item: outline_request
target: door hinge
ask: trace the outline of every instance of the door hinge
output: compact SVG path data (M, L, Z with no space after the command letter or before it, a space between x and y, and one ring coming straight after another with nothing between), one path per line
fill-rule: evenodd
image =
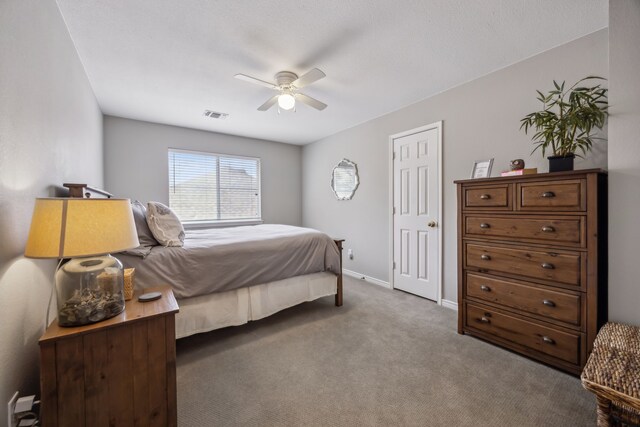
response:
M396 156L396 152L393 152L393 158L395 161Z
M393 268L395 271L396 267L396 263L394 260L393 264Z
M392 212L395 216L396 212L396 208L394 206Z

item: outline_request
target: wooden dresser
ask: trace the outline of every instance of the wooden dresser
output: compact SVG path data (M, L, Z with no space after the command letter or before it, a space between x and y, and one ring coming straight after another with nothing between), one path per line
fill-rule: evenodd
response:
M457 181L458 209L458 257L459 333L471 335L507 348L574 374L579 374L587 359L599 328L607 319L607 310L606 174L600 170L577 171Z
M175 314L178 310L178 305L169 286L146 291L161 291L162 299L141 304L135 295L133 300L127 301L125 311L116 317L91 325L67 328L59 327L56 320L47 330L40 340L41 364L41 417L43 426L97 427L102 426L177 426L176 385Z

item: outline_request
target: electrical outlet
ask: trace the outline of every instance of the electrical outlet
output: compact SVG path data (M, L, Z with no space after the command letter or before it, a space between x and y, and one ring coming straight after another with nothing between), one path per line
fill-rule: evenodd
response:
M351 260L355 259L354 258L353 251L352 249L348 249L348 258Z
M10 427L14 427L16 426L14 414L14 410L16 403L18 399L19 393L20 392L16 391L11 399L8 401L7 406L7 426Z
M15 404L14 410L14 414L15 413L29 412L32 411L34 402L35 400L35 395L29 395L31 396L20 397Z

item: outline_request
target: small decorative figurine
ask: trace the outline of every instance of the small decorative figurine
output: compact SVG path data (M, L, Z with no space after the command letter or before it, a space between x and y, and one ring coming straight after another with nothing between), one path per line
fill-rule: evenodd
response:
M525 163L523 159L515 159L510 162L510 168L512 171L515 170L520 170L525 168Z

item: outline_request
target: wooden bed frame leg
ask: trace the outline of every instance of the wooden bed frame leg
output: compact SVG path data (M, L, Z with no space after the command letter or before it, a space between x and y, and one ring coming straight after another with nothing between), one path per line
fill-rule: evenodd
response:
M344 239L333 239L338 248L340 253L340 271L337 277L337 292L335 296L335 306L343 306L343 280L342 265L342 261L343 245Z

